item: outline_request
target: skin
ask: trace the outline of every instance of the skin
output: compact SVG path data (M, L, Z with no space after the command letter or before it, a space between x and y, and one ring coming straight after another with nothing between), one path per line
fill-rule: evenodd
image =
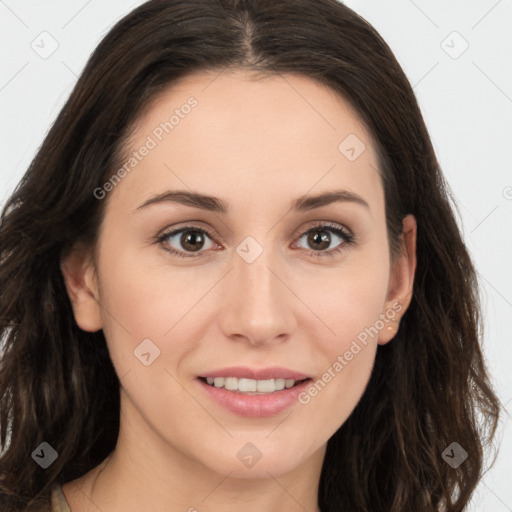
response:
M386 232L384 194L372 140L355 112L334 91L302 75L256 77L244 71L216 74L196 73L165 91L139 121L131 144L139 149L155 128L193 95L199 103L105 198L108 203L94 259L90 250L78 247L61 264L77 323L85 331L103 330L121 386L120 432L117 447L103 463L79 479L63 484L64 494L73 512L104 511L281 511L317 511L318 482L328 440L350 415L367 385L378 345L390 342L409 304L415 271L416 222L410 214L403 220L403 253L392 265ZM211 370L234 365L257 367L284 366L319 379L349 348L359 334L396 305L402 310L362 348L308 404L297 403L271 418L244 418L225 409L207 397L195 378ZM178 188L218 197L230 205L227 215L169 202L134 210L152 196ZM306 194L313 195L340 188L362 196L369 208L354 202L338 202L300 213L289 210L293 200ZM179 234L159 244L154 239L165 230L183 228L188 224L213 231L197 244L200 256L183 258L167 253L165 246L187 253ZM306 234L319 221L337 224L353 233L357 242L351 246L330 231L331 241L321 250ZM146 367L134 355L134 349L147 337L161 350L160 356ZM355 134L367 148L352 162L337 147L349 134ZM261 245L263 253L250 264L235 251L248 235ZM249 441L263 454L255 465L246 468L236 454ZM331 251L346 243L334 257L309 255L313 250Z

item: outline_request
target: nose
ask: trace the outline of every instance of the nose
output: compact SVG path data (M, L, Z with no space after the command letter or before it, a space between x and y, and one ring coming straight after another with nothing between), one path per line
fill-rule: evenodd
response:
M266 345L286 341L296 328L295 308L298 301L288 283L287 274L283 266L278 266L270 250L265 250L255 261L249 263L237 254L234 254L232 269L225 278L222 290L220 309L220 326L225 335L234 340L244 341L253 345Z

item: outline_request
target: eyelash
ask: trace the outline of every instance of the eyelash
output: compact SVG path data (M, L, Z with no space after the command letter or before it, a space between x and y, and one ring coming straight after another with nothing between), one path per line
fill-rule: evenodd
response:
M332 223L320 222L307 230L300 235L299 239L305 235L320 228L328 228L323 230L332 232L344 240L336 249L328 251L309 251L310 256L319 258L326 257L333 257L344 250L349 246L355 244L355 236L345 228ZM216 238L207 229L196 226L190 225L178 229L165 232L155 238L155 242L164 245L165 240L170 237L179 233L190 231L195 231L207 234L212 239ZM163 247L166 251L173 255L186 258L191 257L197 257L201 256L201 252L194 254L187 254L168 247Z

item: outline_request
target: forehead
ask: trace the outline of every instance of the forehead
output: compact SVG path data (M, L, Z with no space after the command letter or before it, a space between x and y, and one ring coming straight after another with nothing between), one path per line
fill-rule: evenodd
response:
M222 196L223 189L228 196L263 194L296 197L304 194L342 186L354 192L381 195L377 158L372 138L357 114L343 98L330 88L306 76L295 74L264 76L242 71L230 72L205 72L188 75L159 94L136 124L130 142L130 153L133 166L116 195L141 197L161 192L166 188L190 189L214 196ZM133 152L140 153L134 162Z

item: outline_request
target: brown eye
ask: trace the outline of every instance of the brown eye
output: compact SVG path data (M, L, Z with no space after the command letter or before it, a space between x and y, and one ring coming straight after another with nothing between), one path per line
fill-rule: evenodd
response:
M331 242L331 236L327 230L315 230L310 232L307 238L307 241L310 245L312 249L317 250L323 250L328 248Z
M188 257L200 256L200 254L213 246L213 242L211 241L211 237L205 230L190 226L162 234L158 239L168 252L179 256ZM210 245L206 244L210 239Z
M180 242L181 246L187 250L194 251L200 250L204 244L205 240L203 234L198 231L187 231L183 232L180 238Z
M312 250L311 255L322 256L332 255L343 250L348 245L354 241L354 236L349 232L340 226L327 224L322 224L315 226L304 233L299 240L305 237L307 246L302 248ZM328 250L331 244L337 242L338 242L337 246Z

